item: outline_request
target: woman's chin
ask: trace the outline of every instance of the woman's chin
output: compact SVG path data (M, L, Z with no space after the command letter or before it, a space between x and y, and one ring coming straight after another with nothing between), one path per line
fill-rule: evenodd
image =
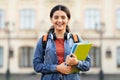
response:
M57 31L62 31L64 29L57 29Z
M57 30L63 30L65 28L61 27L58 27Z

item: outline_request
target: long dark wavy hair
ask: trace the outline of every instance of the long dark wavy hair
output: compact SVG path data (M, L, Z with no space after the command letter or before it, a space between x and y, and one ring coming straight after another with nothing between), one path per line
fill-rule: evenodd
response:
M69 20L71 17L70 12L68 8L66 6L62 5L55 5L57 6L53 7L50 13L50 18L52 18L55 11L56 11L60 10L65 12ZM50 26L52 27L48 30L48 33L53 32L54 32L54 26ZM68 25L66 25L66 32L70 32L70 29Z

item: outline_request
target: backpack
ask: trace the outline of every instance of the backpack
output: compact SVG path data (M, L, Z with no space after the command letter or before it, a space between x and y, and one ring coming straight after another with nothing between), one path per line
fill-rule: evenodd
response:
M46 49L46 46L48 38L48 34L44 34L42 38L43 49ZM78 35L76 34L72 34L72 38L74 42L75 43L79 42Z

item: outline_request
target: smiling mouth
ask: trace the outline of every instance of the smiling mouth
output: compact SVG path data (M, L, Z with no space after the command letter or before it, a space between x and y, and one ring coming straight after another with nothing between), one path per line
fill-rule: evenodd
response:
M61 27L63 25L58 25L58 27Z
M63 24L57 24L58 28L59 27L63 26Z

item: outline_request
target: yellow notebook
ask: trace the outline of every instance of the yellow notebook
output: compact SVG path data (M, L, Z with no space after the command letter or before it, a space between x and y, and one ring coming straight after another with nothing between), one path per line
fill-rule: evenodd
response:
M85 60L92 46L92 43L88 42L89 41L84 41L80 43L75 43L72 48L71 53L74 53L76 56L78 60L83 60L81 61ZM77 67L74 67L72 71L72 73L79 72L81 70L77 69Z

